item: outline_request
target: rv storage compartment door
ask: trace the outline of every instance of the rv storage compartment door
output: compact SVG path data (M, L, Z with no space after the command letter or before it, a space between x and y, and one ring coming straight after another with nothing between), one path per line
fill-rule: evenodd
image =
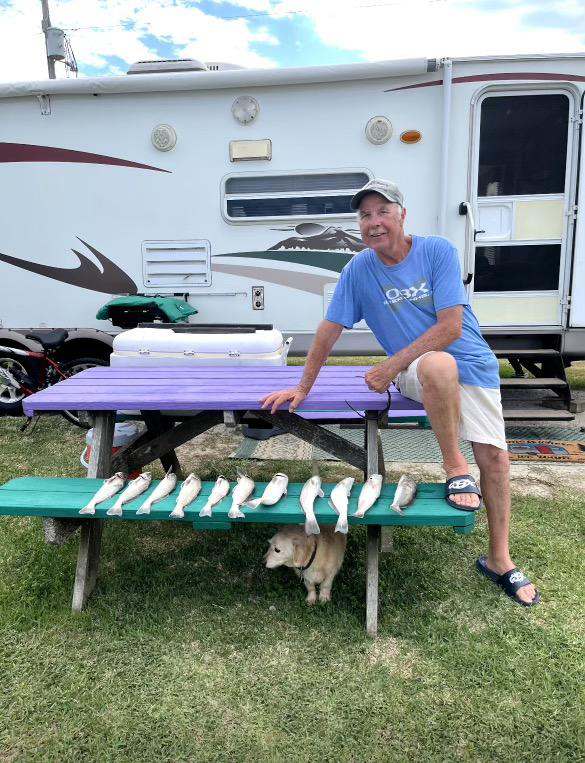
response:
M142 247L144 284L146 291L163 292L187 292L193 287L205 287L211 285L210 244L208 240L192 240L188 241L144 241Z
M489 92L479 100L475 126L475 162L474 169L476 237L471 254L473 266L473 307L482 326L561 326L563 319L563 301L568 228L565 207L570 194L571 130L570 116L575 108L573 93L550 89L546 90Z

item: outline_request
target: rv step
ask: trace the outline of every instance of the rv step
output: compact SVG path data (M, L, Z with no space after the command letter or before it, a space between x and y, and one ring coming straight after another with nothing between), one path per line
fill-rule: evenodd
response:
M522 408L518 409L504 409L503 413L505 421L521 421L536 420L559 421L571 421L575 418L573 414L565 410L537 408Z
M568 386L567 382L560 378L556 377L550 377L534 378L530 377L526 378L502 378L499 385L503 388L537 388L549 389L554 387L565 388Z
M511 348L507 349L494 349L493 351L497 358L517 357L522 358L539 358L560 357L560 353L558 351L551 349L514 349Z

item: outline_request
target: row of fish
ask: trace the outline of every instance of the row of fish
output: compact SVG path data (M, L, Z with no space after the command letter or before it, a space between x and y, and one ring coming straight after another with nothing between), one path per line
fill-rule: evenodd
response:
M286 494L289 480L285 474L278 473L270 481L259 498L248 501L255 488L254 480L240 473L231 497L232 501L228 515L230 519L241 518L245 516L241 510L243 506L254 509L262 505L273 506ZM320 533L314 510L315 499L324 497L320 476L314 475L304 484L300 496L300 503L305 515L305 531L307 535ZM350 476L339 481L331 491L329 503L339 516L334 531L346 534L348 530L348 508L350 494L355 480ZM123 505L138 497L149 488L152 478L150 472L144 472L129 483L106 514L110 516L123 516ZM93 515L97 505L115 496L125 485L125 475L119 471L105 481L87 505L78 512L83 515ZM178 494L170 518L184 518L186 509L198 496L201 490L201 479L191 473L184 481ZM363 484L358 500L358 507L353 516L362 518L380 497L383 481L383 475L373 474ZM136 515L149 514L153 504L167 497L176 488L177 476L170 470L137 510ZM400 479L390 508L400 514L414 500L418 484L408 475L403 475ZM211 517L213 508L229 494L230 484L225 477L219 475L205 504L199 513L199 517Z

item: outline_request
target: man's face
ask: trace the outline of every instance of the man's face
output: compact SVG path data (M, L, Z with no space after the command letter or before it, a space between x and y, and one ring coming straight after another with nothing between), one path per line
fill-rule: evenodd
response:
M405 218L406 210L396 203L390 202L378 193L372 192L364 197L359 207L358 214L358 220L363 242L379 254L390 256L404 239L403 223Z

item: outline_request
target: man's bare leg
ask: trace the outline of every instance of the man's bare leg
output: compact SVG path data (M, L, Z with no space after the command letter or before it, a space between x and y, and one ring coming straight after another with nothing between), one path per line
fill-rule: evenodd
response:
M469 467L460 449L459 441L460 421L460 394L458 370L455 359L447 352L433 352L424 356L418 364L417 373L423 388L423 403L442 453L444 469L448 478L469 473ZM475 508L480 504L479 496L471 493L459 493L451 496L452 500L460 506Z
M489 569L499 574L504 574L515 567L509 552L509 533L511 506L510 491L510 479L509 456L507 452L492 445L480 443L472 443L475 458L480 470L482 492L487 512L489 531L489 549L487 557L487 565ZM530 584L517 590L517 597L526 602L531 602L536 593L534 585Z

